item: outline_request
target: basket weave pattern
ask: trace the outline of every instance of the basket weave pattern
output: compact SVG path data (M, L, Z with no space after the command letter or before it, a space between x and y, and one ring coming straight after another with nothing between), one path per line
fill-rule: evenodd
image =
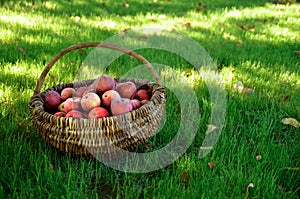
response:
M125 150L132 151L139 145L145 143L149 137L151 137L158 127L163 113L166 101L165 88L158 83L151 82L147 80L135 79L129 78L115 79L119 82L133 81L137 87L144 87L152 92L152 96L149 102L137 109L125 114L101 118L74 118L56 117L44 110L45 97L46 91L53 90L60 92L67 87L77 88L91 84L95 80L86 80L58 85L47 89L43 92L39 92L43 79L40 78L38 82L34 95L30 98L29 107L33 125L36 127L37 131L42 138L46 142L61 151L89 158L93 158L96 153L99 158L106 156L111 159L116 158L115 150L115 146ZM55 61L49 63L45 70L50 70ZM143 63L149 63L143 59ZM82 44L76 47L81 48ZM91 45L84 45L85 48ZM94 43L90 46L95 46Z

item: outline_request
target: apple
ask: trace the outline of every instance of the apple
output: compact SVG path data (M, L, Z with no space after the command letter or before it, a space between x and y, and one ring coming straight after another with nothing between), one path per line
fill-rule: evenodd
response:
M61 102L61 98L60 94L56 91L51 90L51 91L46 92L45 97L45 105L47 109L52 110L56 110L56 109Z
M149 100L144 99L144 100L141 101L141 105L143 105L147 104Z
M57 112L53 114L54 116L65 117L66 113L64 112L58 111L60 112Z
M82 109L86 111L90 111L91 109L95 107L100 106L101 102L101 101L100 97L95 93L92 92L88 93L84 95L83 96L81 100L81 105Z
M83 86L85 87L80 87L76 89L74 96L78 97L82 97L84 92L89 89L88 88L88 87Z
M65 117L70 118L68 117L77 118L83 118L83 113L79 112L81 111L76 110L72 110L66 114Z
M91 89L95 89L93 82L92 84L88 85L88 87L86 88Z
M88 93L96 93L96 90L94 89L88 89L82 93L82 96L86 95Z
M65 101L64 106L64 111L67 113L71 111L72 110L80 110L81 108L81 99L83 98L77 97L71 97L73 98L69 98Z
M127 98L131 99L135 96L136 92L137 89L135 84L133 82L129 81L128 82L120 83L118 83L116 87L116 91L119 93L122 98Z
M143 100L150 100L151 96L151 95L149 91L145 89L140 89L142 90L138 90L136 94L137 98L142 101Z
M117 115L125 113L132 111L133 108L131 103L129 99L127 98L118 98L114 99L111 103L110 109L112 114L113 115Z
M67 99L68 98L72 97L73 95L74 93L75 95L75 89L70 87L66 87L68 88L64 88L61 92L61 98L63 101Z
M141 101L137 99L131 99L130 101L132 105L133 109L134 110L138 109L141 105Z
M92 109L91 109L88 114L88 118L97 118L108 117L110 115L108 111L105 108L101 107L96 107Z
M102 102L103 106L108 107L110 107L111 101L115 99L116 98L120 98L120 96L118 92L114 90L107 90L109 91L105 91L102 96L101 100L101 104Z
M102 91L102 93L108 90L114 90L115 88L115 82L114 78L110 77L112 76L107 75L104 75L100 76L96 79L95 80L93 84L96 91L96 92L101 93Z

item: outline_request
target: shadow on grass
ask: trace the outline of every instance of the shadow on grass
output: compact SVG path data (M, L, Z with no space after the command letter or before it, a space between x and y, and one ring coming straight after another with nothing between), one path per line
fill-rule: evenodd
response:
M100 16L106 14L121 16L135 16L139 14L153 13L170 14L177 16L182 16L188 12L193 10L202 12L206 13L206 11L213 12L221 8L229 8L233 7L238 8L252 7L263 6L269 1L265 0L261 1L257 0L253 1L240 1L236 0L232 1L225 1L219 0L213 2L206 0L201 2L197 1L188 2L182 1L163 1L151 2L144 0L136 0L126 3L126 1L108 1L104 2L92 0L93 1L73 1L75 0L68 1L56 0L51 3L53 6L55 3L55 9L52 9L50 5L47 9L46 5L38 8L43 13L47 12L57 16ZM14 7L14 4L19 4L28 8L31 6L40 5L40 4L44 5L48 2L41 0L33 0L25 2L19 1L8 1L2 0L0 3L9 7ZM22 11L23 7L18 8Z
M239 23L243 24L247 24L247 21L241 20L232 20L231 25L237 26L236 32L228 31L234 37L239 38L234 40L229 38L224 38L224 33L214 32L210 30L197 28L191 28L190 31L196 34L204 35L205 39L194 37L208 52L216 62L218 66L218 68L222 68L224 66L234 65L235 66L248 61L252 63L257 63L263 66L267 66L270 73L279 72L284 72L289 71L295 73L299 72L297 65L299 61L298 55L292 53L297 50L300 46L295 42L283 41L277 42L273 42L271 35L269 41L264 40L264 41L252 39L244 35L240 39L239 37L240 33L236 33L239 31L245 31L242 34L257 34L248 32L239 28L237 24ZM289 59L289 63L285 62ZM251 72L249 71L245 71L246 73ZM208 34L208 40L206 37Z

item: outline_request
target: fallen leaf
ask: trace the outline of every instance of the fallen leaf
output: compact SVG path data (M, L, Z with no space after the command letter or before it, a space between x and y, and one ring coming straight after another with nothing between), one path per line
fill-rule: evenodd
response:
M24 55L26 55L26 52L23 48L19 47L18 46L18 50Z
M185 22L180 25L183 27L191 27L191 23L189 22Z
M181 179L185 182L189 182L190 180L190 176L187 171L183 171L181 175Z
M257 155L256 158L257 162L258 161L262 159L262 156L261 155Z
M292 118L285 118L281 120L282 123L287 125L291 125L297 128L300 126L300 124L296 119Z
M207 6L205 3L201 2L199 2L198 5L202 6L200 7L206 8Z
M300 50L298 51L294 51L294 54L300 55Z
M180 183L183 183L185 187L186 189L190 181L190 175L187 171L183 171L180 176Z
M100 5L102 5L102 7L107 7L106 3L104 2Z
M249 194L249 188L253 188L255 186L253 185L255 184L251 183L247 186L246 193L246 198L248 198Z
M254 32L256 30L254 28L250 28L248 31L250 32Z
M237 46L242 46L243 44L242 40L238 40L237 42Z
M218 130L218 127L214 125L209 124L208 127L207 132L206 130L206 134L208 134L216 130L217 128Z
M239 27L244 30L247 30L249 28L245 25L238 24L238 28Z
M216 168L215 167L215 163L213 162L208 162L208 166L212 169Z
M126 8L129 8L130 6L130 4L129 3L125 3L122 5Z
M283 98L284 101L287 101L289 99L289 95L285 95Z
M125 32L124 33L130 30L130 28L124 28L126 29L122 29L121 32Z

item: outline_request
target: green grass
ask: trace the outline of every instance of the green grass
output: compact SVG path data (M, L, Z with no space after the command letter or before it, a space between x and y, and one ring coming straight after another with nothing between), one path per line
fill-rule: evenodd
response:
M299 56L293 52L300 50L299 19L300 5L296 3L288 4L274 4L267 1L225 1L221 0L205 1L206 7L195 1L129 1L129 9L123 6L124 2L108 1L104 4L100 1L0 1L0 98L1 102L0 131L0 198L248 198L298 198L300 193L300 170L290 170L286 168L300 168L300 133L299 128L282 124L281 119L291 117L300 120L300 68ZM197 136L185 154L172 164L165 168L145 174L126 173L112 169L97 161L75 158L68 154L62 154L45 143L38 135L31 122L28 105L38 78L46 64L61 50L73 44L91 41L103 41L125 29L146 28L149 27L161 27L165 29L172 29L195 40L206 49L216 64L224 80L227 94L226 120L222 133L212 152L202 159L199 158L199 151L210 116L210 98L206 86L192 66L180 58L166 52L148 49L138 51L151 62L166 64L172 67L179 77L187 76L196 93L201 114ZM42 89L75 79L81 63L91 49L84 53L75 51L62 58L52 69ZM168 89L167 112L166 124L161 132L148 141L153 151L166 145L173 137L178 128L180 120L180 107L175 95ZM119 76L139 63L124 56L115 61L109 68L109 74ZM238 81L255 91L252 95L242 94L235 91L232 86ZM215 168L210 168L207 162L215 162ZM261 155L262 160L256 160L256 155ZM253 188L246 188L251 183L255 184ZM19 47L25 50L25 55L20 52Z

